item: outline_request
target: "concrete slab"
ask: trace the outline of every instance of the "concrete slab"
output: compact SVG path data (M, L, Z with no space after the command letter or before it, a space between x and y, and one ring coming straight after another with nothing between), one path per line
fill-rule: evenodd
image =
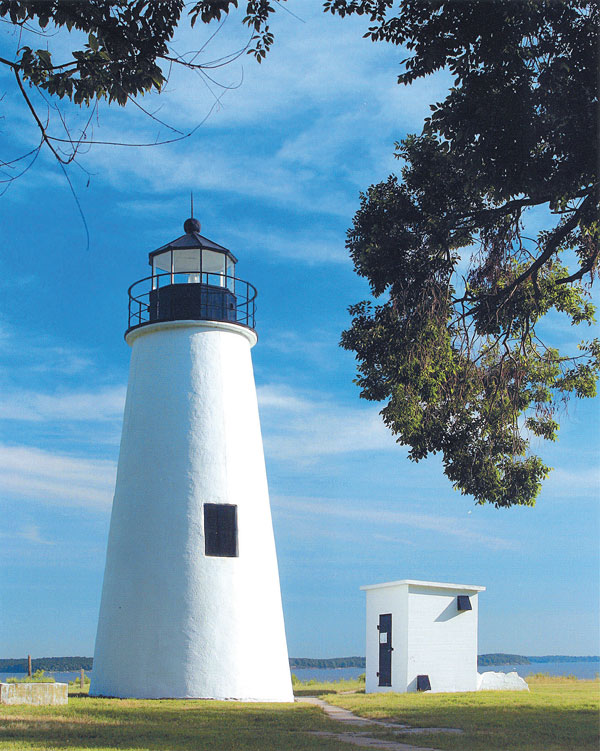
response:
M62 705L68 703L68 685L65 683L56 683L0 683L0 704L11 705L21 704L38 705Z

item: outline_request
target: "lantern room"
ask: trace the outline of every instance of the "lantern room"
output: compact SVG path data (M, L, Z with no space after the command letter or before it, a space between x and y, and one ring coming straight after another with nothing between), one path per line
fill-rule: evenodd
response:
M165 321L188 320L211 320L235 323L254 328L254 305L256 290L252 285L235 277L236 257L226 248L201 235L199 220L191 216L184 224L185 234L149 253L149 261L152 271L151 275L133 284L129 290L129 331L138 326Z
M149 263L152 268L153 288L158 286L158 276L165 273L171 275L170 284L180 281L176 275L183 274L188 275L187 283L202 283L220 287L233 286L232 281L235 276L235 266L237 259L228 249L206 238L199 234L201 226L199 220L192 217L184 222L185 234L173 241L149 253Z

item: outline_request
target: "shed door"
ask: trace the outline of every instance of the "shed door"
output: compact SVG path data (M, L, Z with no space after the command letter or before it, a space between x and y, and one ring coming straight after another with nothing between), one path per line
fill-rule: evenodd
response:
M379 635L379 669L378 673L379 681L379 686L392 686L391 663L391 658L393 649L392 644L392 614L380 614L378 627Z

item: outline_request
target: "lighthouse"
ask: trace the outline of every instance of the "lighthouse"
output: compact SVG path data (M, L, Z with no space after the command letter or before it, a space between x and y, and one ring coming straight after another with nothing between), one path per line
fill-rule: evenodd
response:
M148 254L152 274L129 287L129 321L125 338L131 349L131 362L95 649L91 694L116 697L157 698L202 698L251 701L293 701L275 547L251 353L257 339L254 320L256 289L235 275L236 257L226 248L200 235L200 222L192 217L184 223L184 235Z

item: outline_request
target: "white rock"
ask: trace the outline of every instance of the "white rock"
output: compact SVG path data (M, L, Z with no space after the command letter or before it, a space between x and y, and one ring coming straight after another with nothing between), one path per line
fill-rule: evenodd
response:
M490 671L478 675L478 690L517 690L530 691L526 681L518 675L516 671L508 673Z

